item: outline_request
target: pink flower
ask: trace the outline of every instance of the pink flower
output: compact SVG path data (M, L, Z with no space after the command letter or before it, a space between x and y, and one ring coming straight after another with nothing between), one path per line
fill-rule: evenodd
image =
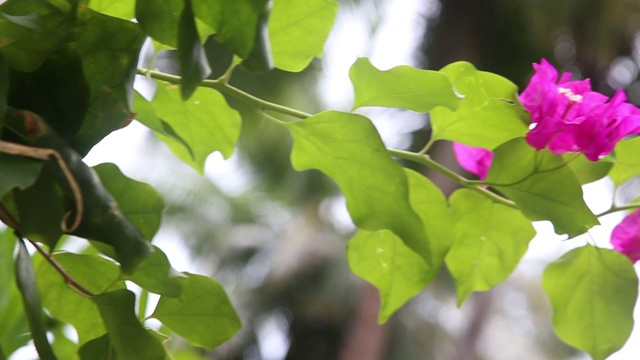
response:
M527 142L537 150L547 148L557 154L569 152L582 152L590 161L595 161L612 151L616 143L626 136L640 132L640 110L631 104L625 103L626 97L620 89L610 101L605 95L592 91L589 80L569 81L571 74L565 73L559 79L557 70L543 58L540 64L533 64L535 72L529 84L519 97L524 107L531 115L531 129L526 136Z
M622 253L631 259L632 263L640 260L640 210L637 210L626 216L613 230L610 241L614 249Z
M493 158L493 154L491 151L481 148L469 146L464 144L455 142L453 145L453 150L458 161L462 168L470 172L479 176L480 180L486 179Z

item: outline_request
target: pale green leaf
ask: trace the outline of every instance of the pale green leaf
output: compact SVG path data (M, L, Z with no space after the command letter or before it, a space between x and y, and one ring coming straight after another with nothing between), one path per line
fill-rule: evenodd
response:
M446 263L455 281L459 306L472 293L476 291L485 291L505 280L515 268L526 251L530 240L534 237L535 232L530 221L517 210L494 202L479 193L466 189L460 189L449 198L455 223L452 229L452 235L455 240L446 258Z
M352 66L349 74L355 90L354 108L365 106L380 106L404 108L418 112L427 112L438 106L443 106L455 111L461 101L461 96L457 95L453 86L448 77L441 72L424 70L408 66L398 66L386 71L381 71L375 68L367 58L359 58Z
M210 349L214 348L232 337L241 327L240 319L233 308L222 286L214 280L208 277L199 275L186 273L187 278L181 280L183 287L182 293L179 298L161 297L155 310L151 316L161 321L172 330L187 340L190 344Z
M71 288L54 268L47 261L42 261L36 272L38 284L42 297L43 306L56 318L72 325L76 329L81 345L92 339L96 338L103 334L106 330L97 308L91 300ZM96 255L82 255L63 252L54 254L54 257L76 281L91 292L98 294L110 289L124 288L124 283L118 280L120 273L119 267L112 262Z
M410 248L422 256L428 263L432 263L432 253L426 240L422 221L409 204L409 194L407 177L402 168L389 156L379 135L369 119L360 115L335 111L325 111L300 122L286 124L294 139L291 161L296 170L318 169L334 180L345 195L348 210L355 224L362 229L372 231L386 229L390 230L400 237Z
M405 169L409 180L410 198L411 205L421 217L426 233L426 237L434 255L434 261L432 265L428 265L420 256L408 248L395 234L387 230L381 230L373 232L361 230L350 240L347 251L349 266L355 274L375 285L380 292L381 306L378 321L382 323L387 321L391 315L407 301L423 289L433 278L440 268L453 239L451 235L451 221L446 200L441 192L433 183L423 176L411 170Z
M126 20L132 20L135 16L135 0L91 0L88 7L95 11L111 16L119 18Z
M554 329L559 337L568 344L587 352L596 360L604 359L624 345L632 331L634 323L633 312L638 292L638 279L632 264L627 257L613 250L585 246L572 250L547 267L543 275L543 286L550 299L554 311L553 318Z
M528 130L528 115L524 111L519 103L516 93L518 89L515 84L504 78L492 73L479 71L472 65L466 62L456 62L445 67L439 71L448 76L458 92L464 96L457 110L453 111L443 107L437 107L429 114L433 130L432 140L446 139L488 149L492 149L501 144L511 139L524 136Z
M240 114L228 105L224 97L216 91L208 88L198 88L190 99L182 102L178 87L159 82L155 97L152 102L156 115L169 125L179 138L189 145L189 150L174 141L168 143L172 151L183 161L202 173L207 156L215 151L220 151L226 159L232 154L240 132L241 124Z
M537 150L528 145L522 137L510 141L495 149L492 166L486 180L492 186L515 202L524 215L533 221L548 220L552 222L557 234L567 234L572 237L582 234L593 226L598 224L598 220L584 202L581 183L562 157L545 150Z
M616 146L614 152L615 162L609 174L614 183L619 186L631 178L640 174L640 157L637 155L640 154L640 136L632 139L620 141Z
M136 181L125 176L115 164L107 163L103 163L93 168L100 178L105 188L116 200L120 210L135 226L146 239L152 239L160 226L164 202L158 193L149 185L145 183Z
M179 279L186 277L171 267L167 257L161 249L154 247L152 254L139 265L132 274L126 277L148 291L165 296L172 297L179 297L182 291L182 284Z
M568 163L569 168L574 172L580 184L587 184L600 179L606 176L612 168L614 164L610 157L606 157L595 162L588 160L583 154L569 153L562 156Z
M333 0L275 0L269 24L269 30L272 53L275 66L280 69L288 71L297 72L306 68L313 58L321 56L325 42L333 25L338 7L338 3Z

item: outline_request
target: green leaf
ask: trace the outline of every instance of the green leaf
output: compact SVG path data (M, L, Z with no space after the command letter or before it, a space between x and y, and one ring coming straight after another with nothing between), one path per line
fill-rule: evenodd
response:
M427 112L438 106L444 106L451 110L455 110L461 102L461 97L457 95L453 86L448 77L441 72L424 70L408 66L399 66L386 71L381 71L375 68L367 58L359 58L352 66L349 74L355 90L354 108L365 106L380 106L404 108L418 112Z
M136 6L135 11L137 20L144 32L156 40L177 49L178 41L178 26L184 2L183 0L136 0Z
M634 324L633 311L638 292L638 279L632 264L624 255L612 250L586 245L566 253L558 260L548 266L543 275L543 286L550 299L554 311L553 318L554 329L559 337L568 344L587 352L596 360L604 359L624 345L631 333Z
M139 265L133 273L126 277L148 291L165 296L174 298L179 297L182 291L182 284L180 280L186 276L172 268L166 256L161 249L154 247L153 253Z
M447 266L455 280L459 307L471 293L478 291L485 291L505 280L516 267L527 249L530 241L534 236L535 232L530 221L522 215L519 211L494 202L480 194L467 189L460 189L449 198L455 223L452 229L455 240L446 258Z
M72 147L81 155L85 155L94 145L111 132L121 128L130 122L132 118L131 109L133 98L133 83L137 66L138 55L144 40L145 36L137 24L101 14L86 8L78 13L88 22L84 36L72 45L82 59L84 73L88 82L91 94L90 108L77 136L71 143Z
M372 231L386 229L390 230L400 237L409 248L421 255L429 265L433 262L431 250L426 239L422 221L409 204L409 193L407 177L403 169L390 157L375 128L367 118L360 115L335 111L325 111L300 122L284 124L290 131L294 139L291 161L296 170L318 169L334 180L345 195L349 212L355 224L362 229Z
M100 13L114 17L120 18L126 20L132 20L135 16L135 0L91 0L88 6L93 10Z
M42 162L35 160L23 157L5 154L0 152L0 169L3 169L0 173L0 199L6 195L11 190L15 188L25 189L31 186L36 180L42 168Z
M574 172L580 184L587 184L595 181L607 176L607 175L615 163L608 157L600 159L596 162L590 161L582 154L569 153L571 154L565 154L563 157L568 163L569 168Z
M11 354L19 348L27 344L30 340L28 323L25 314L20 293L16 283L13 254L16 244L16 237L10 229L6 229L0 232L0 274L4 274L0 278L0 311L0 343L5 354Z
M508 80L496 74L476 70L472 65L466 62L456 62L445 67L439 71L448 76L458 92L464 96L457 110L453 111L443 107L437 107L430 113L430 119L433 129L432 141L443 139L459 142L474 146L491 149L511 139L524 136L528 130L528 114L522 109L516 94L517 86Z
M381 307L378 319L380 323L386 322L393 313L407 301L421 291L433 278L440 268L453 239L450 234L451 221L446 200L441 192L433 183L423 176L411 170L405 169L409 180L410 198L410 204L421 217L431 250L434 255L434 263L430 266L417 254L411 250L392 231L382 230L373 232L361 230L350 240L347 250L347 255L350 268L357 275L375 285L380 292L381 302Z
M297 72L306 68L313 58L321 56L324 44L334 23L339 3L333 0L275 0L269 24L269 30L272 53L275 66L280 69L288 71Z
M615 162L609 174L611 178L617 186L622 184L640 173L640 157L636 156L640 153L640 137L621 141L616 145L614 153L615 157Z
M161 297L155 310L151 316L159 320L173 331L187 340L190 344L203 347L211 350L231 338L241 327L240 319L233 308L222 286L214 280L208 277L194 274L186 273L187 279L180 279L183 284L183 291L179 298Z
M187 100L193 93L201 82L212 73L197 31L192 7L191 0L185 0L183 9L180 15L178 37L178 60L182 79L180 83L182 99Z
M24 309L28 320L31 333L37 352L42 360L47 360L56 359L51 348L47 338L42 308L38 291L35 274L29 253L26 248L23 240L19 238L18 245L18 251L15 264L16 278L19 290L22 295Z
M190 99L183 102L180 97L179 89L175 86L159 82L152 104L158 117L170 125L177 135L189 145L190 149L186 149L183 145L173 141L167 142L171 149L181 160L195 168L198 172L202 173L207 156L215 151L220 151L225 158L231 157L240 132L241 124L240 115L228 105L224 97L216 91L208 88L198 88Z
M572 237L582 234L593 226L598 224L598 220L584 203L581 185L573 171L566 165L566 161L562 157L545 150L538 151L527 144L523 138L518 138L510 141L495 149L493 163L486 180L491 185L514 201L525 216L533 221L548 220L552 222L557 234L567 234Z
M36 275L44 307L57 319L71 324L77 331L80 345L103 334L106 330L97 308L91 299L81 294L69 286L55 269L47 261L42 261L38 267ZM64 252L54 253L54 258L66 271L71 277L85 288L95 294L99 294L109 290L124 288L124 282L118 281L120 274L118 266L111 261L96 255L76 254Z
M256 33L262 31L261 14L269 2L268 0L245 0L225 1L193 0L193 9L197 17L216 31L216 40L232 52L242 58L246 58L254 46Z
M130 220L146 239L152 239L160 227L162 212L164 208L164 202L158 193L149 185L145 183L136 181L125 176L115 164L107 163L95 166L94 168L105 188L116 200L119 208L126 217Z
M66 9L62 9L45 0L10 0L0 5L0 52L8 62L12 69L24 72L29 72L35 70L46 60L47 56L67 43L75 40L82 34L84 25L82 21L78 21L76 14L76 9L67 3Z
M120 289L98 295L93 298L98 307L117 357L123 359L158 360L165 360L166 353L162 344L158 339L146 331L136 316L134 311L135 305L135 296L131 291L124 289Z

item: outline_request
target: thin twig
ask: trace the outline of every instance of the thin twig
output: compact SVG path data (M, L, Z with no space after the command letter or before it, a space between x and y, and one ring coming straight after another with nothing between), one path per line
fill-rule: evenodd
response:
M22 156L42 160L48 160L52 157L54 157L70 187L76 202L76 216L72 225L68 227L67 222L72 213L71 211L67 212L64 216L61 223L61 228L63 232L68 233L75 231L79 226L82 220L84 212L84 207L82 193L79 186L72 173L61 154L55 150L44 148L33 147L0 140L0 152L6 153L12 155Z
M90 297L94 296L94 294L76 281L51 255L38 244L36 242L21 235L21 226L2 204L0 204L0 212L3 221L13 228L16 236L22 241L26 240L35 247L38 252L49 262L64 279L66 283L74 288L84 295Z
M21 239L25 239L31 243L36 249L60 274L64 279L66 283L74 288L84 295L90 297L96 296L94 294L76 281L62 266L62 265L55 260L52 255L45 250L38 244L34 241L27 238L23 238L16 230L15 234Z

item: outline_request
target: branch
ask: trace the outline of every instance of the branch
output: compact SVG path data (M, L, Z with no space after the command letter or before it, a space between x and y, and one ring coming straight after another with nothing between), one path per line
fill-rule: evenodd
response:
M71 226L67 226L67 221L71 214L69 210L62 219L61 226L62 231L67 233L72 232L78 228L83 217L84 213L84 205L81 190L72 173L62 156L56 151L51 149L34 147L19 144L0 140L0 152L12 155L22 156L42 160L48 160L52 157L54 157L69 185L74 197L76 204L76 216L74 222Z
M10 226L14 229L15 236L24 242L25 238L30 244L34 246L39 253L49 262L64 279L66 283L70 285L84 295L90 297L94 296L94 294L76 281L62 266L62 265L55 260L51 254L46 251L38 244L30 239L26 238L21 235L21 230L20 225L2 204L0 204L0 217Z
M632 210L640 208L640 203L631 203L623 206L619 206L611 205L613 206L609 209L601 213L596 215L598 217L604 216L615 212L627 210Z
M214 89L239 99L249 104L265 110L269 110L301 119L309 118L311 115L301 111L277 104L263 100L226 83L225 78L221 78L220 80L203 80L199 87L205 87ZM182 80L180 76L164 73L150 69L138 68L136 73L173 84L180 84Z
M471 190L478 192L495 202L509 207L517 209L515 203L492 192L481 186L476 185L477 182L473 182L466 179L430 158L429 155L410 152L401 150L391 149L386 150L393 156L415 162L426 166L439 172L448 177L460 185Z

